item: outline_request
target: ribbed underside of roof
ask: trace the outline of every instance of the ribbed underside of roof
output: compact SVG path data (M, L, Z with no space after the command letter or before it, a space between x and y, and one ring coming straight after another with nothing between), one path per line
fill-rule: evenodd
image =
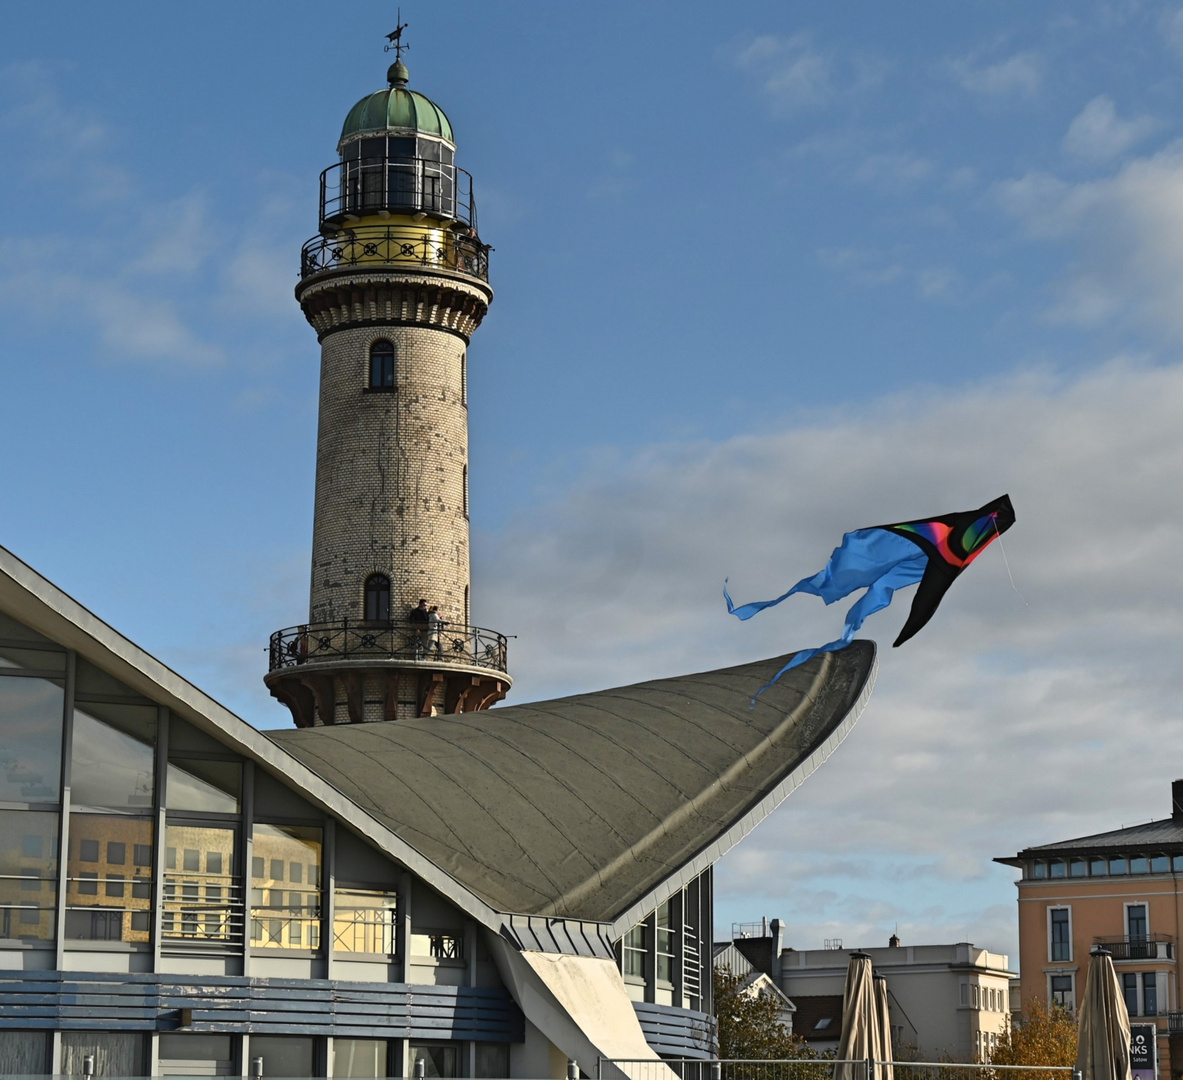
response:
M611 921L763 805L789 775L818 749L856 707L874 669L874 645L859 641L840 652L819 656L788 673L749 709L750 699L787 660L784 656L741 666L490 711L391 722L267 732L275 741L490 905L501 911Z

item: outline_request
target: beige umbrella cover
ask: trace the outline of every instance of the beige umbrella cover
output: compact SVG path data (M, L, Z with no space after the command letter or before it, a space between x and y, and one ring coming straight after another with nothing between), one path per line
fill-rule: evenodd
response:
M867 953L851 952L845 985L841 1036L837 1053L838 1061L861 1061L879 1056L880 1048L871 958ZM865 1068L850 1064L835 1066L834 1080L875 1080L865 1076Z
M874 974L874 988L877 1026L879 1039L879 1044L874 1056L879 1062L889 1063L893 1060L887 979L884 975ZM879 1071L879 1080L893 1080L893 1068L891 1064L883 1064Z
M1129 1049L1131 1035L1128 1013L1110 953L1097 949L1090 956L1086 987L1079 1013L1078 1053L1076 1067L1082 1073L1082 1080L1131 1080Z

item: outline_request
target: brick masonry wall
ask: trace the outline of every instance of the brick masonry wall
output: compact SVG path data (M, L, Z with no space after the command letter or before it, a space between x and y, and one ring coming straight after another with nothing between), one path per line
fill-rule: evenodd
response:
M443 619L454 622L466 622L465 597L469 582L469 525L465 510L465 476L467 465L467 410L461 398L465 341L455 334L422 326L363 326L332 331L323 339L319 415L310 613L310 622L363 618L364 580L375 571L390 577L392 617L403 619L421 596L439 606ZM370 345L381 338L393 342L396 358L396 391L368 393Z

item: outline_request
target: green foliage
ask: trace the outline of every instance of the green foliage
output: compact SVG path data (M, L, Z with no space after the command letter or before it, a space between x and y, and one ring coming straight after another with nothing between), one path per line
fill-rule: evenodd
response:
M722 1059L790 1059L813 1058L817 1056L802 1039L788 1032L780 1021L778 1003L775 999L741 991L742 978L719 966L714 969L714 1002L718 1028L717 1056Z

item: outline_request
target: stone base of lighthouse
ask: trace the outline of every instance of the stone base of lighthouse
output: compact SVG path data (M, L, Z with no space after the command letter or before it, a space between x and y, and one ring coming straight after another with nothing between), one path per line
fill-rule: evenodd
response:
M507 675L473 668L440 669L429 662L419 664L413 661L376 667L364 661L347 661L335 664L310 662L271 672L265 680L273 697L289 708L297 727L388 721L483 710L505 697L512 682Z

